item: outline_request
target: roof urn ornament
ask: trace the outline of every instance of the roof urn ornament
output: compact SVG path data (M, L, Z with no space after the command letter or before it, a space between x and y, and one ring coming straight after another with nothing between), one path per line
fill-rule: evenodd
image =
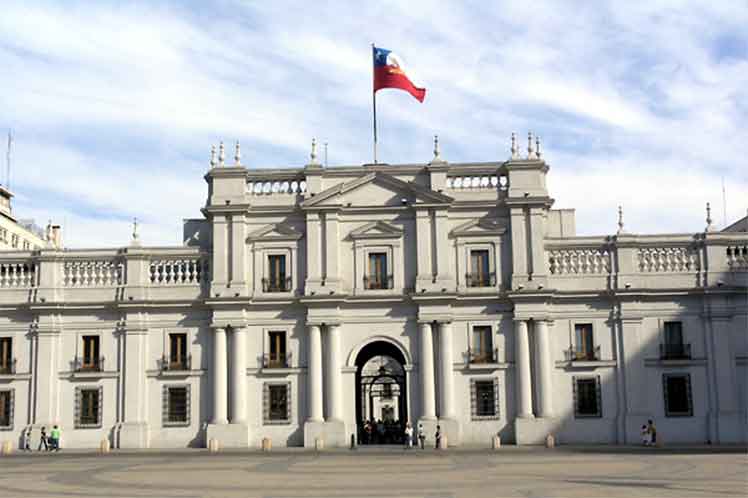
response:
M310 157L310 164L314 164L315 165L319 164L317 160L317 152L316 150L317 146L316 142L316 138L312 138Z
M136 246L140 245L140 243L138 231L138 221L136 217L133 220L132 238L131 245Z
M219 167L224 167L225 163L225 149L223 141L221 141L219 147L219 152L218 157Z
M624 232L623 211L622 207L620 204L618 207L618 229L617 234L623 234Z
M235 148L235 154L234 158L235 160L235 166L239 167L240 165L241 167L241 158L240 145L239 141L236 141Z
M517 147L516 133L512 131L511 138L511 159L518 159L520 158L518 146Z
M440 162L444 162L440 155L440 149L438 135L434 135L434 147L433 152L434 156L432 160L432 163Z
M535 145L536 145L535 149L536 157L539 159L543 158L542 157L542 153L541 148L540 137L536 135L535 140Z
M211 169L216 167L216 149L215 145L211 145L210 163Z
M532 132L528 132L528 149L527 147L528 154L527 159L535 159L537 158L534 147L533 141Z
M711 217L711 209L710 204L708 201L706 204L706 221L707 225L705 228L705 232L711 232L715 231L715 227L712 225L713 221Z

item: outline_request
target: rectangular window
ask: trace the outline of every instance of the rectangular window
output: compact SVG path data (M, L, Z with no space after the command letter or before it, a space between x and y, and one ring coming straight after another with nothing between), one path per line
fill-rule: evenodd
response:
M267 367L272 368L282 368L287 367L286 336L285 331L270 331L269 336L270 342L269 355Z
M268 260L269 268L266 288L266 292L284 292L288 291L290 287L286 274L286 255L269 255Z
M575 324L575 340L574 359L579 360L595 360L595 351L592 324Z
M472 420L480 421L483 420L495 420L499 418L498 394L498 378L483 380L471 379L471 408Z
M392 383L388 382L382 384L382 397L387 399L391 399L393 396Z
M282 420L284 421L288 419L288 390L287 385L268 385L269 395L269 408L268 419L271 421L278 421Z
M575 416L577 418L598 418L602 416L601 403L600 381L599 377L589 377L585 378L573 377Z
M365 287L368 289L385 289L389 288L389 284L387 262L387 257L386 253L380 252L373 252L368 254L368 274L365 278Z
M78 396L79 410L77 422L79 426L93 426L98 427L101 423L101 388L78 388Z
M683 337L682 322L664 322L664 343L661 347L661 359L683 359L691 357L690 344L684 344Z
M472 329L472 335L470 357L471 363L490 363L493 359L492 328L489 324L489 326L474 326Z
M166 422L174 424L186 424L188 421L188 388L186 387L167 387L167 417Z
M470 251L471 267L471 272L468 276L468 287L487 287L491 285L489 261L489 251L485 249Z
M99 354L100 350L100 337L97 335L93 335L89 336L83 336L83 356L80 363L80 370L101 370L100 358Z
M10 374L14 373L13 370L12 342L12 338L8 337L0 338L0 374Z
M14 390L2 390L0 393L0 429L12 429L13 425L14 395Z
M169 352L169 370L186 370L190 368L188 364L187 343L187 333L171 333L169 336L169 343L170 347Z
M689 417L693 416L692 396L690 378L690 374L663 374L663 386L665 409L666 416L671 417Z

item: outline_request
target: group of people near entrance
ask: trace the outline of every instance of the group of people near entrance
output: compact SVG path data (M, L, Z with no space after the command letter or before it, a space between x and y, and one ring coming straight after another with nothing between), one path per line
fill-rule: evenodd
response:
M420 449L425 449L426 435L422 424L419 423L417 433L414 432L414 429L410 422L407 422L404 431L404 445L406 449L412 448L415 442L414 439L417 438L417 443ZM434 445L435 449L440 449L442 446L442 433L440 425L437 425L435 435L435 443Z
M45 451L60 451L60 443L61 429L56 425L54 425L49 435L47 434L46 427L42 427L40 433L39 445L38 446L37 451L41 451L43 447ZM25 435L24 446L24 450L31 451L32 428L29 428Z
M412 448L417 444L421 449L425 449L426 437L425 431L422 424L418 424L418 428L417 433L411 423L407 422L404 427L400 423L392 421L373 420L369 421L364 421L361 444L390 444L402 442L406 449ZM435 435L435 448L439 449L441 447L442 437L441 427L437 424Z
M646 425L642 425L641 429L642 441L643 445L648 446L653 446L657 444L657 431L655 425L651 419L649 419Z

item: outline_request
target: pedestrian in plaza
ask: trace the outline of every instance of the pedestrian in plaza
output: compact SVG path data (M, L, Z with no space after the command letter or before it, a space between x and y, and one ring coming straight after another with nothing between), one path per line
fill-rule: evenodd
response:
M441 448L441 444L442 436L440 425L436 425L435 442L435 449L439 449Z
M46 430L46 427L42 427L41 430L40 437L40 441L38 447L38 451L41 451L43 445L46 452L47 451L49 450L48 441Z
M650 438L650 444L652 445L656 445L657 443L657 432L656 427L652 419L649 419L648 422L647 426Z
M425 432L422 424L419 423L418 428L418 433L417 435L419 442L420 447L423 451L425 448Z
M645 447L651 445L651 439L648 427L645 423L641 429L642 443Z
M60 448L60 438L61 432L58 426L54 425L53 429L51 431L51 445L50 449L54 449L55 451L59 452Z
M23 443L23 449L26 451L31 451L31 440L32 428L29 427L25 432L24 434Z
M371 421L367 420L364 425L365 443L366 444L371 444L372 442L372 426Z
M406 425L404 433L405 441L405 448L407 449L411 449L413 445L413 428L409 420L406 424Z

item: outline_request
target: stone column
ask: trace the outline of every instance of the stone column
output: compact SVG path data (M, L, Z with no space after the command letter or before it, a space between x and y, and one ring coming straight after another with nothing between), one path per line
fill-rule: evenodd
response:
M453 364L452 323L444 322L440 324L439 336L440 344L439 352L440 370L441 375L440 380L440 419L455 419L454 400L454 391L453 387L454 381Z
M420 375L422 399L422 418L428 420L436 420L435 399L435 386L434 373L432 325L429 323L420 323L420 336Z
M316 325L309 325L308 366L308 389L309 409L308 420L314 422L323 422L323 396L322 373L322 355L321 334L320 327Z
M517 383L517 416L521 418L533 418L532 405L532 393L530 363L529 339L528 334L527 322L523 320L515 320L515 368Z
M214 331L213 358L213 394L214 398L213 415L213 424L227 424L227 398L228 394L227 375L227 352L226 329L217 327Z
M341 367L340 342L340 325L329 325L327 332L327 345L328 357L326 377L327 382L328 402L328 407L327 412L328 420L343 421L342 402L342 388Z
M238 424L246 423L246 399L247 395L246 378L246 328L242 327L233 328L233 334L231 372L231 423Z
M535 321L535 337L537 369L539 383L538 388L539 395L538 414L539 417L553 417L552 400L552 370L553 368L550 350L550 338L547 321Z

